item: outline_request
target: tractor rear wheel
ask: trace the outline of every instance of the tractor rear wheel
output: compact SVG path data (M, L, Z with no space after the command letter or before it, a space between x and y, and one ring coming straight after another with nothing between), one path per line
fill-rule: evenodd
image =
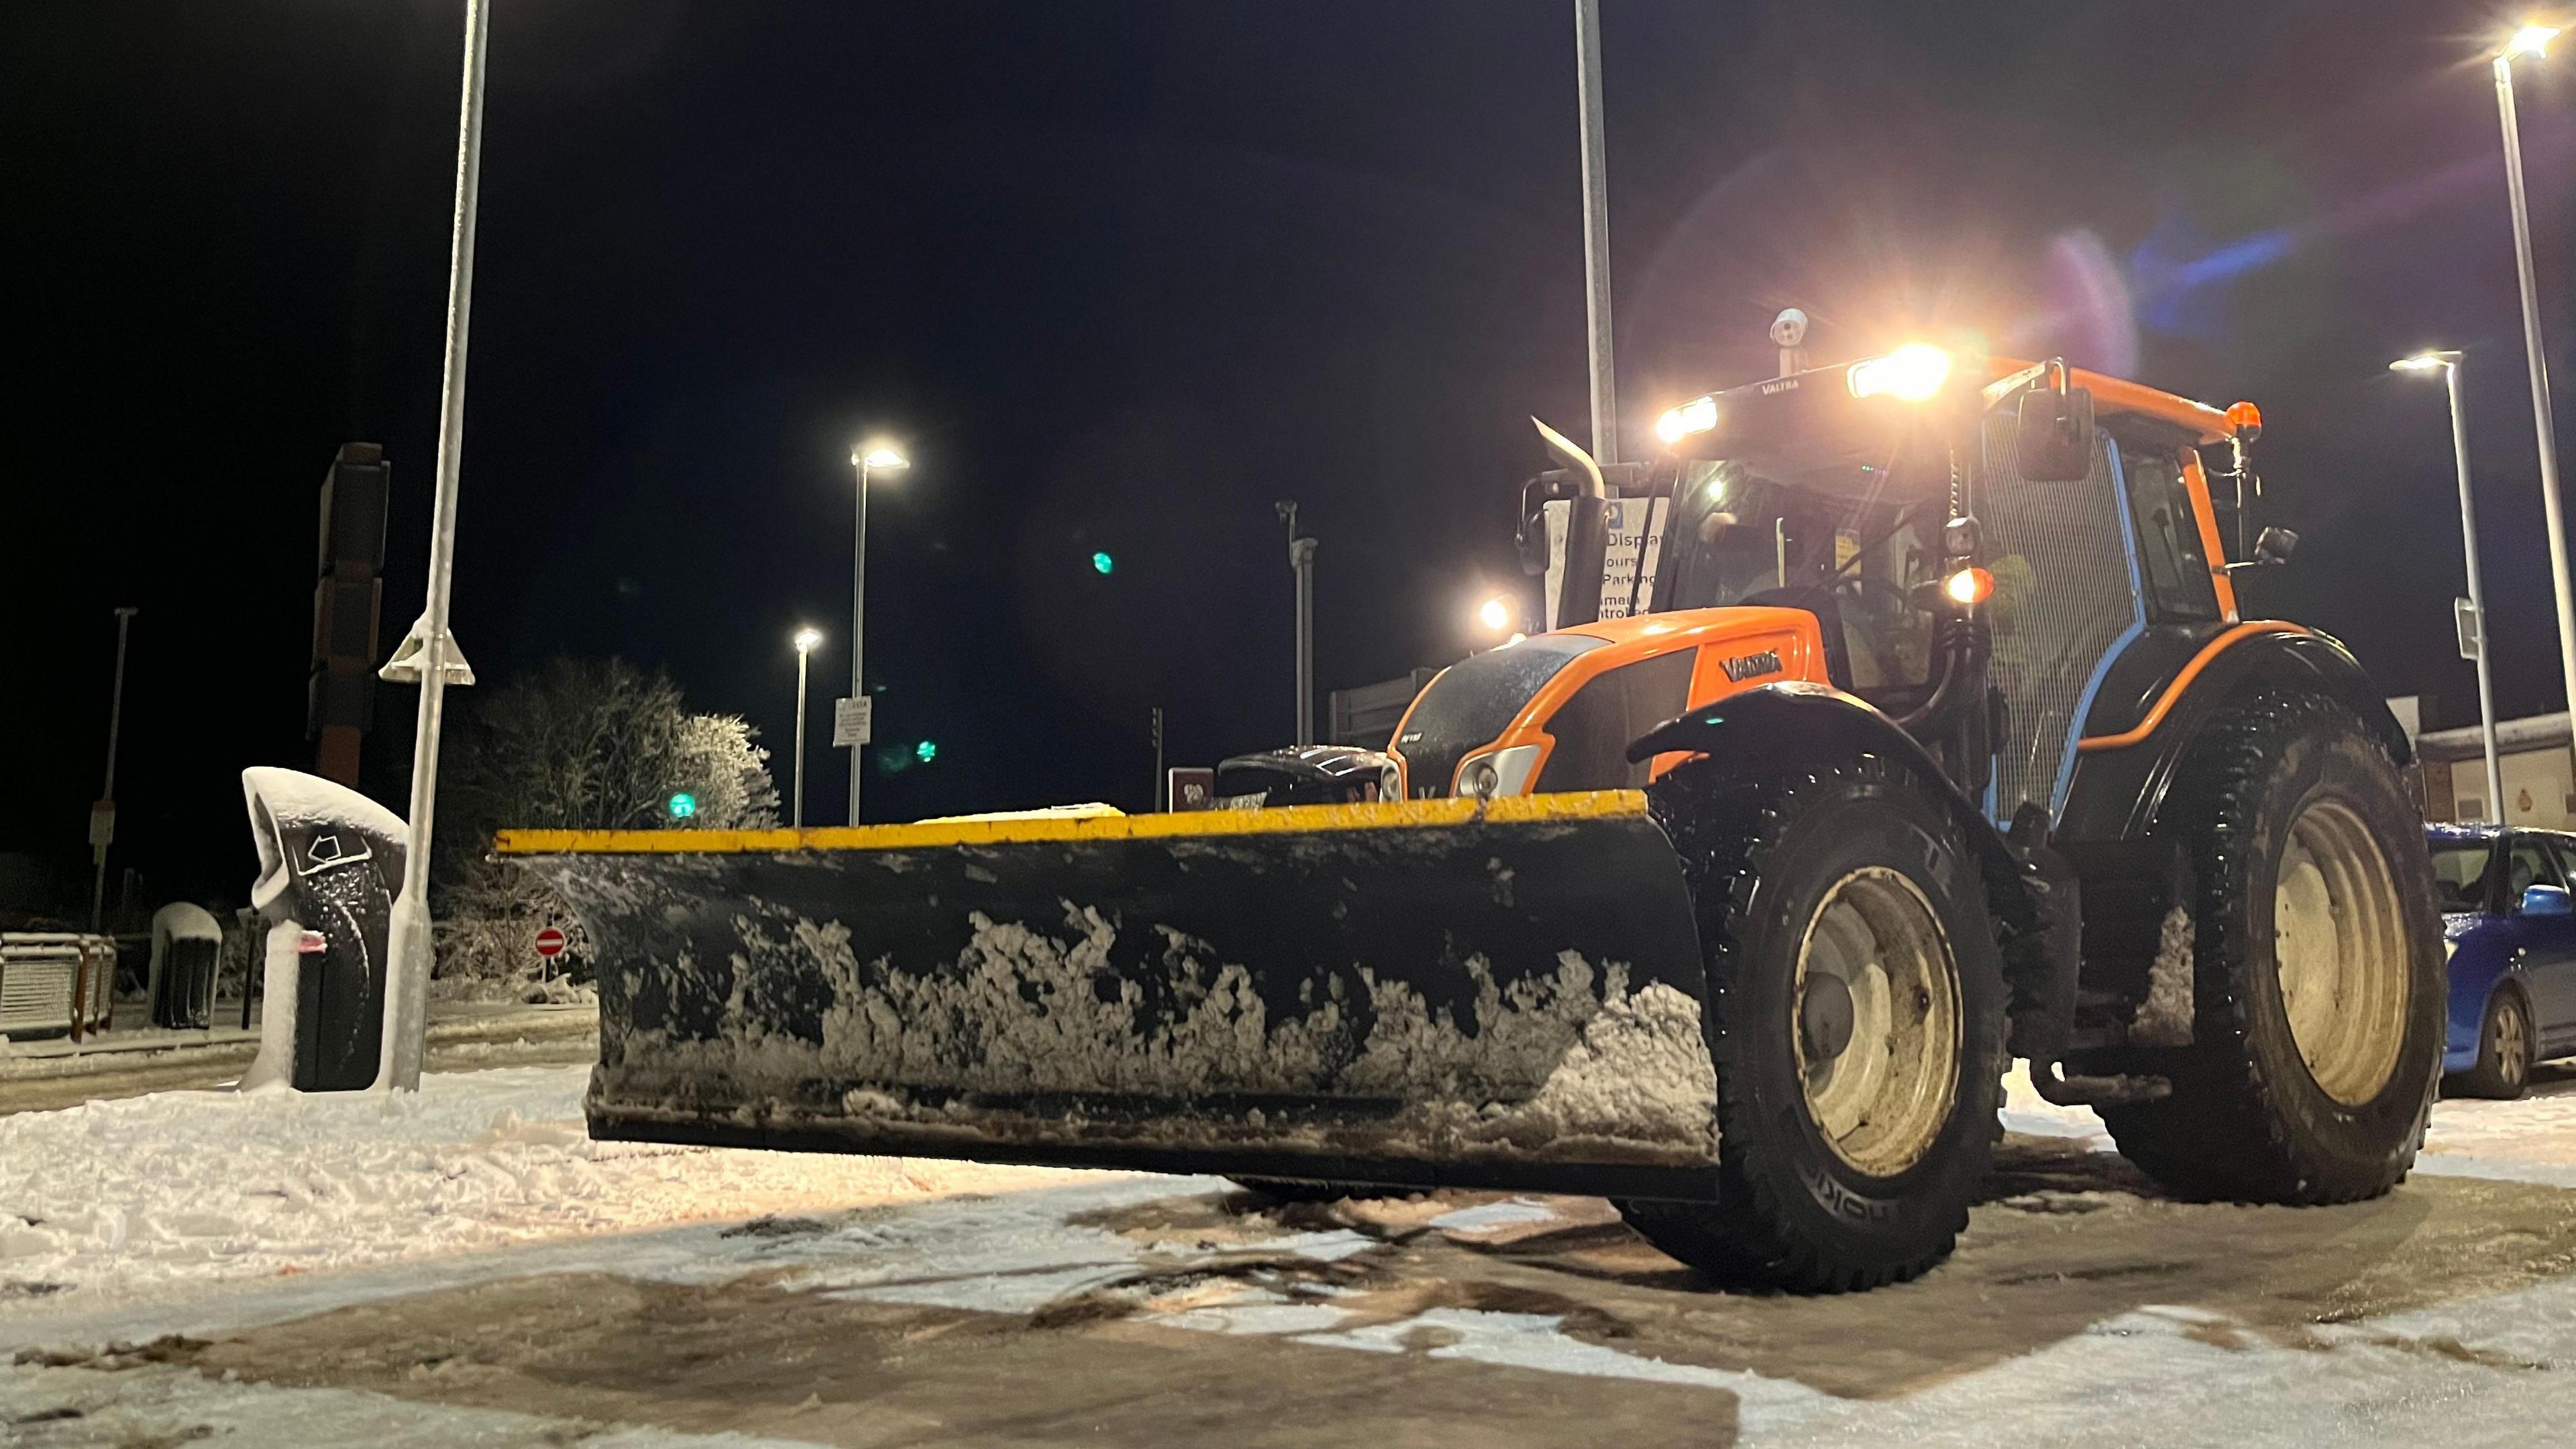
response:
M1732 779L1716 764L1686 767L1652 792L1692 881L1705 952L1720 1130L1717 1202L1620 1201L1631 1226L1669 1254L1723 1282L1810 1292L1848 1291L1914 1277L1949 1253L1985 1174L1996 1132L2003 1054L2003 987L1983 875L1945 806L1899 765L1874 756L1784 779Z
M2444 992L2440 921L2419 819L2386 752L2344 706L2314 694L2264 693L2225 708L2190 749L2156 827L2185 845L2197 880L2192 1044L2138 1055L2138 1069L2171 1075L2173 1095L2159 1102L2101 1109L2120 1151L2170 1190L2195 1198L2301 1204L2350 1201L2380 1195L2406 1176L2421 1141L2442 1055Z

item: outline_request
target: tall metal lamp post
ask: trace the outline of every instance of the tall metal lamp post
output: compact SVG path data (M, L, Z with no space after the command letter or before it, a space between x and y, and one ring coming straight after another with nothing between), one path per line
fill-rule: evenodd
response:
M1296 722L1294 743L1303 747L1315 743L1313 724L1313 656L1312 641L1313 569L1318 540L1301 535L1297 519L1298 505L1293 499L1275 502L1274 511L1287 527L1290 563L1295 577L1295 664Z
M2501 823L2505 817L2491 677L2490 649L2485 620L2479 549L2474 512L2460 368L2463 353L2456 350L2429 351L2390 363L2392 370L2415 373L2443 372L2450 406L2466 567L2466 577L2474 643L2489 816Z
M1606 170L1598 0L1575 0L1581 178L1584 204L1584 250L1586 269L1587 329L1593 456L1600 465L1613 465L1619 461L1606 184Z
M909 467L908 459L890 445L878 444L854 449L851 458L857 481L856 531L854 549L853 616L850 692L853 710L861 713L863 736L870 721L862 673L864 636L864 580L868 489L873 473L900 471ZM866 741L863 737L851 745L847 824L855 826L861 823L861 798Z
M117 621L117 646L104 779L101 795L92 811L90 836L94 855L94 883L90 929L94 934L102 930L106 862L114 834L115 800L115 776L130 622L139 609L133 606L121 606L113 610Z
M2541 480L2548 535L2564 688L2572 725L2576 723L2576 588L2572 588L2539 304L2512 81L2512 64L2518 57L2543 58L2547 44L2562 32L2557 28L2532 24L2517 32L2493 62L2518 271L2530 384L2537 429Z
M823 642L822 634L810 627L800 629L792 638L797 652L797 680L794 743L792 820L794 829L803 830L805 793L804 782L806 745L808 721L808 665L811 652Z
M425 1049L426 990L433 959L428 882L444 689L450 682L471 685L473 676L449 631L483 109L490 0L466 0L460 132L429 567L424 611L378 675L389 680L418 682L419 688L403 879L392 913L378 1089L417 1091Z

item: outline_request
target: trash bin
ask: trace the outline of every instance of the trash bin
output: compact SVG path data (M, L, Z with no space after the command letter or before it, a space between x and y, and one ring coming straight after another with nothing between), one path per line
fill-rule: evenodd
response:
M300 1091L358 1090L371 1086L378 1075L393 885L401 879L407 832L401 819L366 797L326 780L283 769L257 767L244 771L245 794L263 873L252 894L253 905L271 925L268 990L261 1056L245 1084L281 1075Z
M223 944L222 926L209 911L188 902L174 902L161 908L152 918L152 940L147 991L150 1021L154 1026L169 1029L205 1029L209 1026L217 966Z

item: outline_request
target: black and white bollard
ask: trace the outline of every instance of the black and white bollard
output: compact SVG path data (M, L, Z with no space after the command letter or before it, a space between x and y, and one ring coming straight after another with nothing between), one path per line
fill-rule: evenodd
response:
M407 838L405 822L375 801L330 781L281 768L256 767L243 771L245 797L262 871L251 902L268 926L263 990L266 1000L258 1057L240 1085L246 1089L277 1082L312 1091L364 1090L374 1084L380 1064L389 931L395 883L402 878Z

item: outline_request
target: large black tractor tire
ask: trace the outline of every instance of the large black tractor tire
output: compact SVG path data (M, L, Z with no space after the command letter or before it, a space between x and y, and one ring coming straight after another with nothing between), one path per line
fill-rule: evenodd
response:
M2479 1055L2473 1067L2448 1080L2447 1088L2458 1095L2501 1100L2519 1099L2527 1089L2535 1039L2529 1006L2519 988L2509 983L2498 986L2491 994L2481 1025Z
M2306 1205L2373 1198L2403 1180L2421 1143L2443 1048L2445 983L2436 893L2419 817L2388 754L2346 707L2315 694L2264 692L2225 707L2189 750L2154 829L2183 843L2197 878L2192 1045L2135 1054L2135 1069L2170 1075L2173 1095L2152 1103L2100 1109L2121 1152L2168 1189L2189 1198Z
M1703 940L1720 1131L1716 1202L1620 1201L1629 1224L1670 1255L1726 1285L1808 1292L1846 1292L1915 1277L1950 1253L1985 1176L1997 1130L2004 1034L2004 989L1985 880L1955 822L1923 782L1892 761L1870 756L1786 778L1736 779L1715 762L1683 767L1649 792L1686 865Z

